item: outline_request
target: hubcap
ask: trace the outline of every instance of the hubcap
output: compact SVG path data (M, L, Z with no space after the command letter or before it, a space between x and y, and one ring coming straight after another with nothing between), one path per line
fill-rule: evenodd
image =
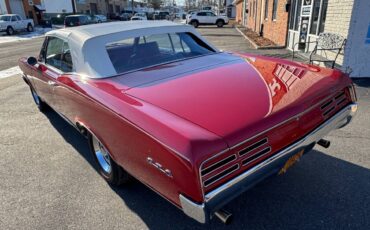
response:
M31 90L33 98L36 104L39 105L40 104L40 100L38 96L34 90Z
M95 136L93 136L93 146L95 154L97 158L99 164L105 173L111 173L111 162L110 157L108 152L101 142L97 140Z

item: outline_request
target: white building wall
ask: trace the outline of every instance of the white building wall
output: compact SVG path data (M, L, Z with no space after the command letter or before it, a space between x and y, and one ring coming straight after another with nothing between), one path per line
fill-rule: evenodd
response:
M42 0L42 5L45 7L46 13L72 13L73 11L72 1L70 0Z
M370 77L370 12L370 0L355 0L355 6L354 4L352 19L349 27L347 48L346 50L343 67L347 68L352 70L351 77Z
M328 6L325 26L324 31L341 35L345 38L349 37L348 36L351 20L354 3L355 0L328 0ZM337 60L337 63L341 65L343 64L344 56L340 55ZM344 53L348 52L348 45Z
M5 0L0 0L0 14L7 14L8 13L7 10L5 2Z

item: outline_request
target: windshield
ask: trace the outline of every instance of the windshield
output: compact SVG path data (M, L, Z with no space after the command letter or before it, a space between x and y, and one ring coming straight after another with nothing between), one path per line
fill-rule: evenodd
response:
M0 20L5 21L10 21L11 17L12 16L8 16L2 15L4 16L0 16Z
M173 33L169 34L159 34L139 37L122 40L107 44L106 47L109 57L117 73L117 74L139 69L149 67L166 63L204 55L215 53L213 49L191 33Z

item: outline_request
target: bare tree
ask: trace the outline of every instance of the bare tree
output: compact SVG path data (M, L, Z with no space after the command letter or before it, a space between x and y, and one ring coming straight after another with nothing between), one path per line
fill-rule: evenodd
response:
M155 9L160 9L160 8L162 4L162 0L148 0L148 3Z

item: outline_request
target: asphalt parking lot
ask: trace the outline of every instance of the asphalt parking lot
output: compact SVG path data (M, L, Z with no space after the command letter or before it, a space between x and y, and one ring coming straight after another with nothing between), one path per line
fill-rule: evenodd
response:
M329 149L317 147L284 175L269 178L230 203L226 208L234 214L234 220L230 226L224 226L216 218L208 225L201 225L187 217L179 210L140 183L135 181L126 187L112 189L97 173L85 139L73 128L54 112L39 113L33 102L28 88L19 75L0 79L0 229L363 229L370 230L370 80L356 80L360 106L356 119L348 126L331 134L328 138L332 143ZM257 52L250 47L235 29L229 27L225 28L205 27L198 30L216 46L224 50ZM42 41L40 38L27 41L14 43L0 44L0 71L15 66L19 56L37 54Z

